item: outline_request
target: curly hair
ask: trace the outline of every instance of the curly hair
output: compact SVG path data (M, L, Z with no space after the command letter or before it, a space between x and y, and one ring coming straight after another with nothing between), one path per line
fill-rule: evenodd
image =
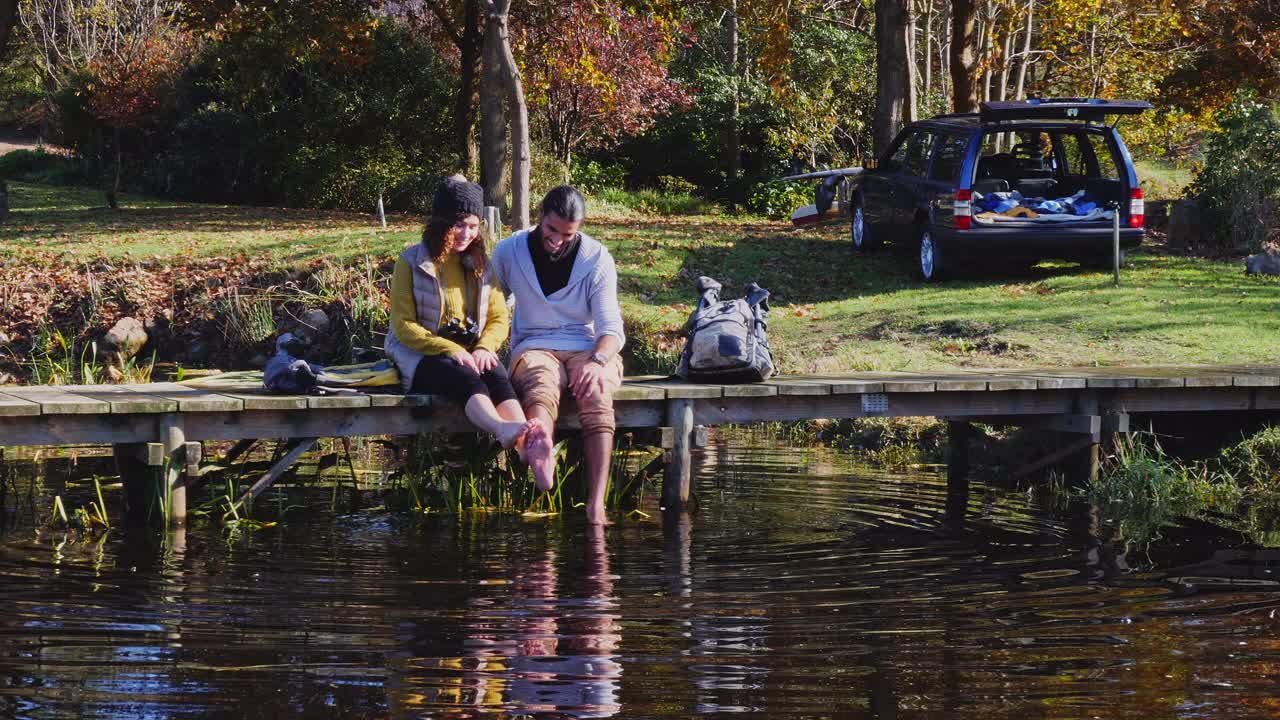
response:
M434 262L441 262L451 246L455 232L454 225L459 221L466 218L469 214L461 214L452 218L432 216L428 219L422 234L422 240ZM485 246L482 220L481 232L470 245L466 251L464 261L469 260L466 266L478 277L482 276L487 264L487 250Z

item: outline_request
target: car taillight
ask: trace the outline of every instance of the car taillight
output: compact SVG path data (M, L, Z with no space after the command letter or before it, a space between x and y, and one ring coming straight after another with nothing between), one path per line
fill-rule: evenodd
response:
M955 194L953 211L954 215L954 225L957 230L966 230L972 228L972 189L961 188L957 190Z
M1132 228L1142 228L1144 224L1145 207L1144 196L1144 191L1140 188L1133 188L1130 193L1129 218L1129 226Z

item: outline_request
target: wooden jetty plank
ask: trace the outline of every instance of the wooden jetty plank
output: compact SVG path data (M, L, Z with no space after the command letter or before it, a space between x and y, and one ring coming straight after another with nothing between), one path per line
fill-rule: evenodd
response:
M44 414L37 416L0 417L0 444L16 446L31 445L59 446L85 444L127 444L153 442L159 437L159 430L155 420L163 415L132 415L128 421L122 421L123 416L111 415L106 408L106 404L102 403L103 409L98 412L84 412L64 414Z
M103 401L67 391L63 386L34 386L30 387L6 387L5 393L16 398L38 403L42 415L68 415L77 414L96 415L110 412L110 405Z
M910 375L933 380L935 384L935 390L941 392L968 391L985 391L989 389L989 379L985 375L973 374L951 371L939 373L911 372Z
M724 397L767 397L776 396L778 393L777 387L763 383L742 383L744 384L724 385L722 391Z
M624 383L614 394L614 401L621 401L656 400L663 400L666 396L666 391L662 388L639 384L631 383Z
M1132 413L1139 412L1233 411L1251 409L1253 392L1247 388L1226 387L1143 388L1121 389L1112 396L1111 407L1118 412Z
M278 395L260 388L255 390L219 391L222 395L243 401L243 410L299 410L307 408L307 396L293 395Z
M373 393L369 393L370 407L402 407L421 408L434 406L435 402L431 396L422 394Z
M32 416L41 414L41 409L38 403L22 399L15 396L0 393L0 417Z
M99 385L70 385L65 387L71 392L108 403L112 414L143 414L172 413L178 411L178 401L136 392L127 386Z
M187 386L175 383L162 382L158 383L124 385L120 387L139 393L176 401L180 412L238 411L244 409L244 400L209 390Z
M372 403L368 394L337 394L333 395L306 396L308 409L332 409L341 408L350 409L370 407Z
M879 393L884 391L884 382L876 380L864 379L854 376L841 377L837 376L822 376L830 385L832 394L852 394Z
M830 384L833 394L892 392L933 392L936 388L936 384L929 375L906 372L863 372L836 376L826 375L813 377L822 379Z
M904 392L888 394L886 411L869 413L864 408L861 395L850 394L821 396L780 396L772 398L727 398L694 402L695 423L709 425L763 421L782 421L894 416L964 416L973 417L1027 414L1058 414L1074 412L1074 398L1069 393L1043 393L1036 391L978 392L957 391L941 393Z
M635 387L656 388L663 390L665 399L673 399L715 398L723 396L723 386L693 383L681 380L661 379L646 380L634 383Z
M775 376L763 383L776 389L778 395L820 396L832 394L831 384L821 379L813 379L803 376Z

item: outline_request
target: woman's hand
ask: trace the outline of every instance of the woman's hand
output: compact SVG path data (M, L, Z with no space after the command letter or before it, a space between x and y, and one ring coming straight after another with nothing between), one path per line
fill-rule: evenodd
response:
M471 353L479 373L483 373L493 369L500 365L500 360L497 354L486 349L478 348Z
M478 364L472 353L463 350L452 354L449 357L462 366L473 371L479 375L482 371L478 369Z

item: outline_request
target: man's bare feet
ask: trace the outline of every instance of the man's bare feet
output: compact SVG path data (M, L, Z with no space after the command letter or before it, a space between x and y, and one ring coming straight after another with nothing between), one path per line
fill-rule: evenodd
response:
M603 507L595 508L588 506L587 511L587 515L588 523L593 526L605 526L612 525L612 521L608 519L605 509Z
M533 420L526 420L523 424L523 429L519 434L515 443L514 447L520 460L527 463L527 450L528 432L538 424Z
M555 464L552 445L550 439L541 425L535 421L530 423L530 427L525 437L525 445L526 461L529 465L534 475L535 483L539 490L546 491L551 490L554 484Z

